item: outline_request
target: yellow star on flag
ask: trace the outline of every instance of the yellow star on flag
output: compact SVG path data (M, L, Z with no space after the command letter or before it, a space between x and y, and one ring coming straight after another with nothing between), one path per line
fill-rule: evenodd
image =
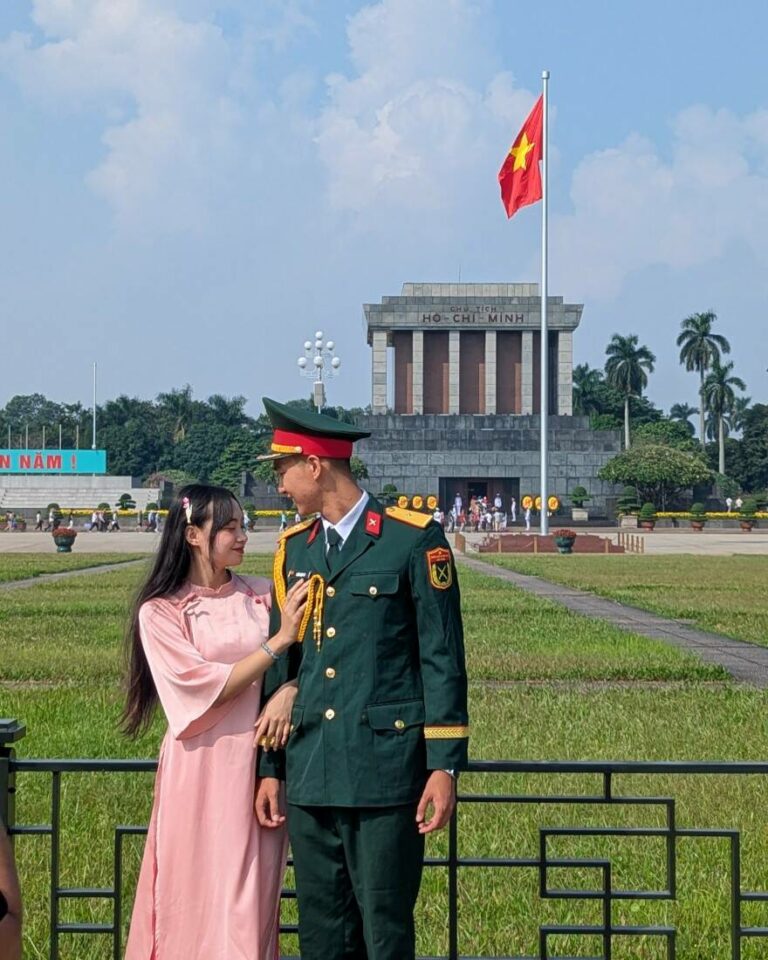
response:
M518 145L511 148L510 153L514 158L513 172L518 170L527 168L526 160L528 153L532 150L535 145L533 142L528 142L527 133L524 131L522 137Z

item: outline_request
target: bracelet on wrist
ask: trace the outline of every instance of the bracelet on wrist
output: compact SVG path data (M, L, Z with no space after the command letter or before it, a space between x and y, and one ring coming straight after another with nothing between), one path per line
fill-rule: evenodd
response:
M265 641L261 644L260 649L266 653L276 662L282 659L282 655L278 654L272 649L267 641Z

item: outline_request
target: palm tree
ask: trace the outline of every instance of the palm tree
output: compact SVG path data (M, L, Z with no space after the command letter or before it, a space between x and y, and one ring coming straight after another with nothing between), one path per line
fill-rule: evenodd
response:
M687 371L698 371L700 376L700 441L703 448L706 441L705 433L706 405L704 394L704 381L706 373L720 359L721 353L726 354L730 352L730 344L723 335L712 333L712 325L717 319L716 313L710 311L690 315L681 322L681 331L676 342L680 350L679 359Z
M249 419L244 412L244 407L248 399L242 395L229 398L219 394L214 394L208 398L207 403L212 411L217 423L228 426L240 426Z
M634 334L625 337L618 334L614 334L606 350L607 361L605 367L606 378L609 384L624 395L625 446L628 450L630 443L630 423L629 416L631 396L641 396L648 381L647 373L653 372L656 358L647 347L638 345L638 336Z
M588 364L580 364L573 368L572 376L573 380L573 413L588 416L600 412L599 400L596 394L603 380L603 372L596 368L590 368Z
M172 434L174 444L184 440L191 418L193 405L192 394L192 387L186 383L182 389L173 389L169 392L157 394L157 403L162 408L162 412L169 416L172 421Z
M735 398L730 415L731 425L734 431L741 432L746 424L746 417L751 405L751 397L743 396Z
M686 403L677 403L672 405L669 415L671 419L684 424L692 436L695 432L695 427L690 423L690 418L699 412L698 408L693 407Z
M742 390L746 389L744 382L738 377L730 375L734 365L732 361L722 366L717 359L713 364L711 372L707 376L703 384L702 395L707 403L712 416L717 419L719 456L718 463L718 473L725 474L725 449L724 445L726 420L733 408L736 399L734 388Z

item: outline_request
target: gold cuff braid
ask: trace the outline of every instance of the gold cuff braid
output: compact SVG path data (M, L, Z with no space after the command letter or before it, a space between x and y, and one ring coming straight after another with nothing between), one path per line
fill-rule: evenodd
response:
M469 737L469 726L460 726L424 726L424 735L425 739L465 739Z

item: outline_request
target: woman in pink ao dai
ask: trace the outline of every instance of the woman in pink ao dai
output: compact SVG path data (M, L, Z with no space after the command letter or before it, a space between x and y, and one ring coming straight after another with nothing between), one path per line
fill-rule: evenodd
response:
M190 484L170 510L154 566L138 598L129 635L131 667L124 720L127 731L134 734L146 727L159 700L169 724L160 752L152 812L125 954L126 960L274 960L278 955L279 900L285 866L287 839L284 829L263 830L254 816L255 767L254 740L267 731L278 747L285 741L295 689L287 688L253 730L259 713L263 675L295 640L306 597L306 584L297 584L287 599L280 632L268 640L270 581L231 574L228 568L241 562L247 536L242 532L242 511L230 493L221 488Z

